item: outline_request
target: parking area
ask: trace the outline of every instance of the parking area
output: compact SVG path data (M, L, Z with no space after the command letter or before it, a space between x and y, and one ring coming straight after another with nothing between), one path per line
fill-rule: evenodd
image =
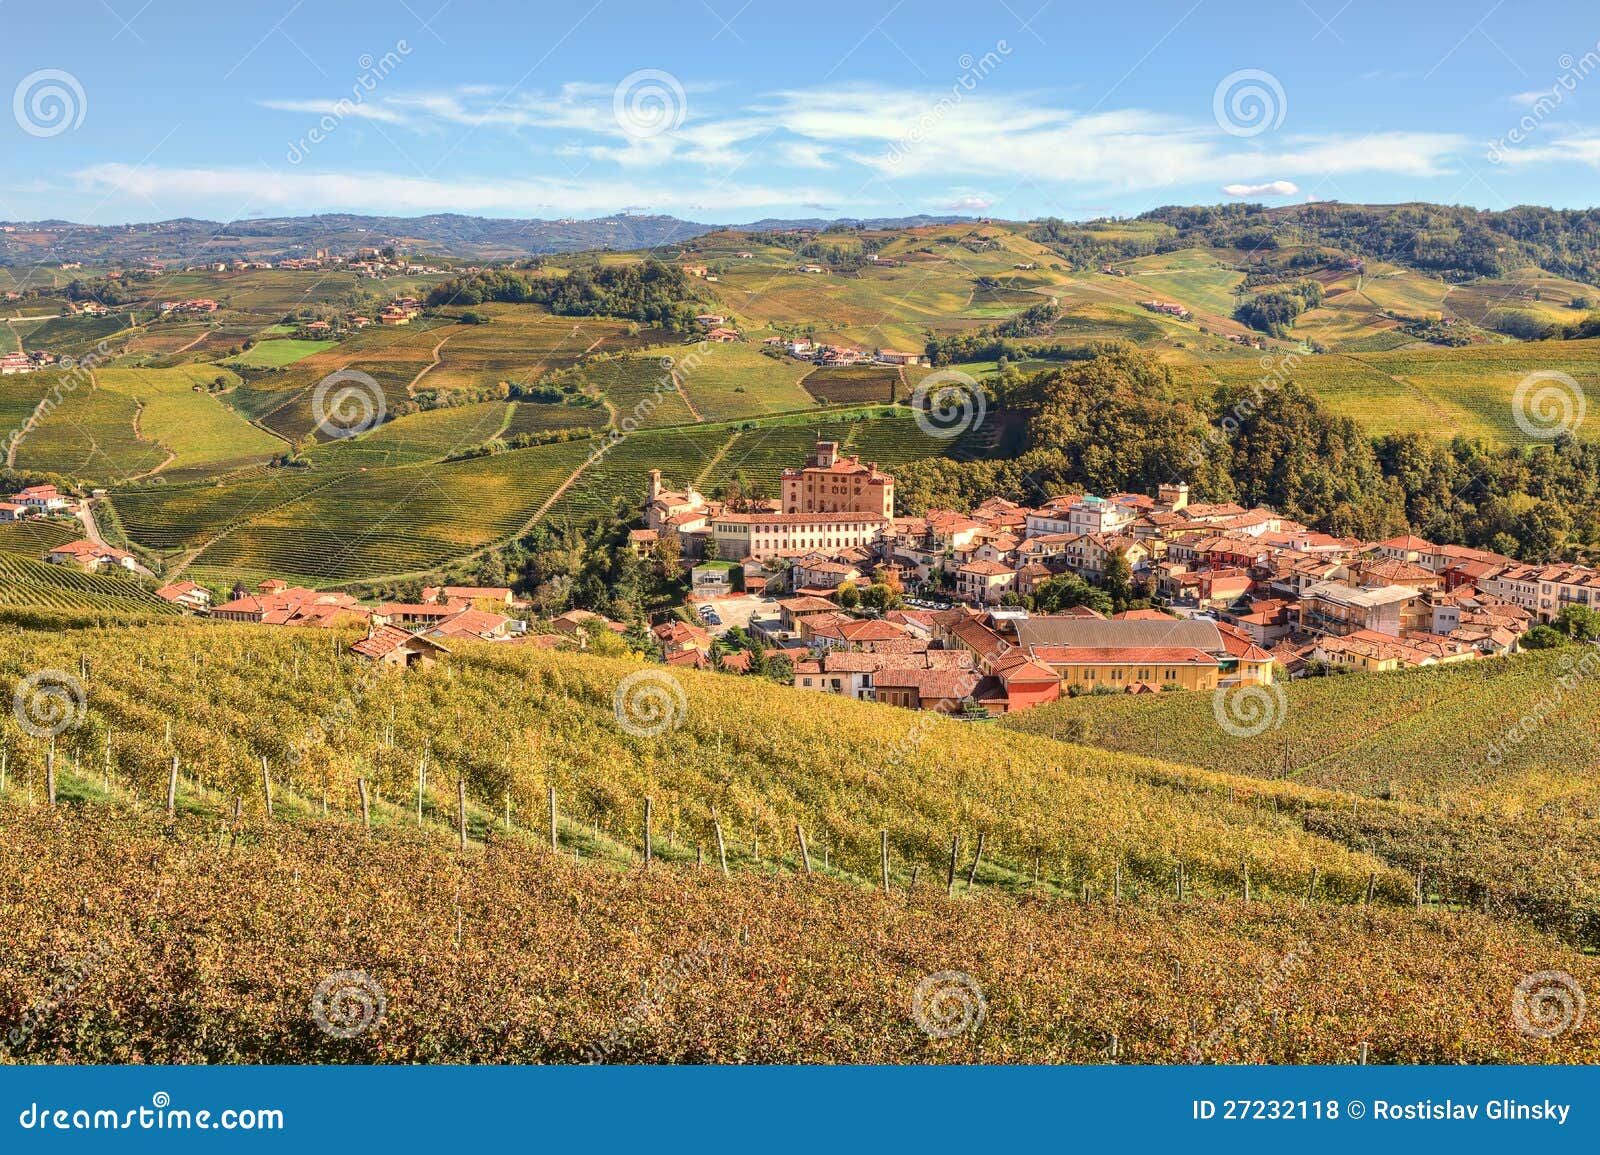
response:
M712 609L720 620L720 623L708 623L709 632L718 637L734 626L746 628L752 615L758 612L777 613L776 598L745 594L736 594L712 599L691 599L691 605L704 616L705 609Z

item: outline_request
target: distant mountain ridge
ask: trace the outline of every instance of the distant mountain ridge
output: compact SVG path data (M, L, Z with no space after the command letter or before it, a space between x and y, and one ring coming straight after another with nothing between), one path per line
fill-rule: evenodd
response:
M617 214L589 219L490 218L457 214L435 214L417 217L319 214L302 217L263 218L225 223L190 218L111 225L83 225L65 221L0 222L0 265L80 261L88 263L199 262L209 257L271 259L308 255L321 247L339 252L393 243L412 251L464 259L492 260L596 249L639 250L673 246L711 232L724 230L757 231L828 227L903 228L971 219L946 215L833 220L818 218L795 220L768 219L741 225L699 223L667 215Z

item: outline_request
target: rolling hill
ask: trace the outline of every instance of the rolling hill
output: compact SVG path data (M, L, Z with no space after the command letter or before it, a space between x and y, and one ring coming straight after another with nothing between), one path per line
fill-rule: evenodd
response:
M335 1056L305 1015L306 992L334 969L357 967L386 990L389 1020L336 1055L370 1062L576 1060L662 1060L1101 1061L1176 1061L1349 1061L1366 1042L1374 1061L1575 1061L1594 1055L1592 1024L1543 1043L1516 1032L1504 1010L1520 977L1558 965L1587 983L1599 977L1593 960L1530 928L1520 911L1415 910L1410 874L1312 829L1346 797L1297 783L1265 782L945 720L927 730L894 708L841 700L820 713L778 686L513 646L462 645L442 666L372 680L326 633L183 624L88 635L8 634L0 651L0 692L33 668L88 661L84 713L57 740L60 808L41 805L43 743L5 721L9 761L0 888L28 891L35 915L0 958L0 982L24 973L48 936L56 952L98 951L96 998L75 1000L27 1040L27 1054L74 1061L291 1061ZM910 1001L918 984L952 971L987 1004L977 1031L941 1041L918 1029ZM627 1013L662 956L705 959L704 976L677 989L643 1026ZM179 761L175 818L148 804L167 790L171 749ZM653 863L641 865L645 799L653 802ZM556 790L560 855L549 852L548 789ZM272 775L274 814L262 806L260 756ZM337 722L318 724L314 703L343 702ZM363 828L358 782L367 788L373 829ZM1237 992L1271 986L1241 1013ZM961 880L947 886L953 835ZM1364 803L1403 822L1403 805ZM1248 865L1252 901L1241 901L1241 865Z

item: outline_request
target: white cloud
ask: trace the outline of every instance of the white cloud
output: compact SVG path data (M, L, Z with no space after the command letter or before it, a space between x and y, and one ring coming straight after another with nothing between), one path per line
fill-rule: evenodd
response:
M640 137L618 122L612 85L573 82L552 93L501 93L482 85L439 91L378 93L361 106L361 115L427 133L450 129L497 130L514 135L557 134L552 152L635 172L691 165L726 180L757 164L813 172L855 165L891 182L958 173L991 173L998 159L1035 180L1110 193L1225 182L1256 183L1284 172L1309 175L1369 172L1434 177L1450 171L1450 158L1466 145L1456 134L1389 132L1364 136L1271 134L1244 143L1227 136L1209 119L1187 119L1135 108L1083 112L1057 106L1038 93L952 90L924 91L868 83L774 92L731 109L719 108L712 90L684 89L683 125L673 131ZM334 102L276 99L265 104L278 110L322 113Z
M311 205L326 211L364 211L420 214L439 211L526 216L551 214L591 216L643 207L662 212L687 210L715 214L779 205L793 206L828 196L828 190L801 186L774 187L748 180L708 185L669 183L651 187L634 181L538 178L511 180L436 179L378 172L330 172L158 167L102 164L79 170L71 175L106 195L139 196L176 215L197 203L236 206L233 216L246 216L267 210L304 211Z
M1247 198L1266 196L1292 196L1301 191L1295 183L1285 180L1277 180L1269 182L1256 184L1235 183L1222 186L1221 192L1230 197Z
M260 102L262 106L276 110L308 114L319 117L326 116L340 119L356 118L395 124L404 123L406 118L400 111L388 106L363 102L315 99L311 100L269 100Z
M960 213L987 212L993 202L987 197L979 195L965 195L957 198L943 207L946 211Z

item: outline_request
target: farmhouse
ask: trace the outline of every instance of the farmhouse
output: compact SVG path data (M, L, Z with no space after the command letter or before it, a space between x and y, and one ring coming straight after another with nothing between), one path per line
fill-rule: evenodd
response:
M71 503L52 483L28 487L14 494L12 500L17 503L35 510L47 513L65 511Z
M207 588L188 581L180 581L165 585L156 590L156 595L171 603L196 613L204 613L209 609L211 602L211 592Z
M404 668L433 665L440 656L450 652L441 642L412 633L393 625L381 625L373 628L367 637L351 645L352 652L378 665Z
M96 572L106 566L120 567L130 571L136 571L138 567L137 559L131 553L85 540L79 540L52 548L46 555L46 560L53 564L77 564L89 572Z

